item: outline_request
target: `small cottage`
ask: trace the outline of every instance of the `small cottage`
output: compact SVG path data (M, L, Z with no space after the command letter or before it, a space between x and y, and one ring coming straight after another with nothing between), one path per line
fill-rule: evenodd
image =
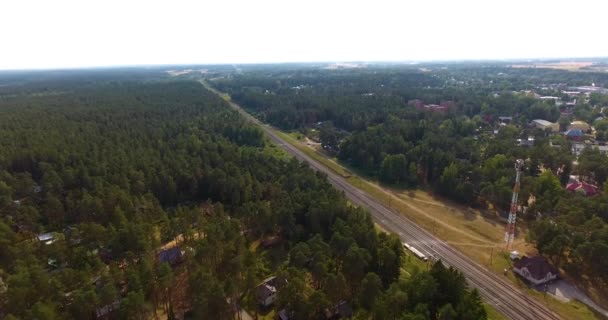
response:
M266 279L256 287L256 297L259 305L265 307L272 305L276 301L278 292L281 282L275 275Z
M169 249L163 250L158 254L158 259L159 263L167 263L172 266L175 266L183 262L185 251L181 250L180 247L174 247Z
M535 285L542 284L548 282L557 278L558 274L557 270L552 266L548 262L544 257L540 256L528 257L525 256L518 260L514 264L513 271L517 274L531 283Z

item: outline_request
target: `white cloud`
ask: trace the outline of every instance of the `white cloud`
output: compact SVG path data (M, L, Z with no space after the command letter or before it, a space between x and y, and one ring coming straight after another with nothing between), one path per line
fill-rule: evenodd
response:
M392 1L384 0L362 1L277 1L230 0L226 1L128 1L9 0L0 2L0 69L72 67L143 64L258 62L357 60L477 59L582 56L607 56L608 52L603 15L608 7L602 0L556 1L533 0L498 1L448 0Z

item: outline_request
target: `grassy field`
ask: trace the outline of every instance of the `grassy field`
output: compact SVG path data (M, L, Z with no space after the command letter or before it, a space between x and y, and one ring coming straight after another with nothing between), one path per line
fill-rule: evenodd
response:
M270 143L266 143L264 148L264 152L276 158L284 160L290 160L292 156L290 155L284 150L278 146L275 145Z
M364 191L393 209L408 217L421 226L490 270L502 275L504 269L512 267L508 253L504 249L504 234L505 224L494 216L490 216L482 212L441 199L437 199L429 193L422 190L399 190L382 186L374 180L364 178L338 163L336 159L330 157L299 140L297 134L287 134L275 129L275 133L283 139L345 179L354 186ZM544 303L552 310L556 312L564 319L601 319L585 305L577 301L564 303L527 287L524 283L509 272L507 277L520 288ZM525 227L518 226L519 239L515 241L513 249L523 253L532 254L536 253L533 246L525 242L521 235L526 233ZM485 305L490 319L504 319L504 317L489 305ZM402 274L406 276L409 271L406 268Z
M488 304L484 303L484 307L487 313L487 319L490 320L505 320L508 318L506 318L494 308Z

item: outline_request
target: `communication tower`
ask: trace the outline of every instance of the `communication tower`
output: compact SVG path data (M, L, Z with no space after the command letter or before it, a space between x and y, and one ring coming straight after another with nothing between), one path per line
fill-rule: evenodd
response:
M505 235L506 249L508 250L512 245L513 241L515 237L516 223L518 195L520 188L520 183L521 171L523 167L524 161L521 159L517 159L515 163L516 176L515 181L510 208L510 213L509 211L507 230L506 228Z

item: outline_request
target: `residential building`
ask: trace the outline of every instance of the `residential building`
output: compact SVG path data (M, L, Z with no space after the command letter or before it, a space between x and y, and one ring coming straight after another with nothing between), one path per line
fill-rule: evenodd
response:
M260 286L259 286L256 291L256 295L258 300L258 303L262 306L267 307L273 304L275 301L277 297L277 292L276 287L268 285L269 284L264 284Z
M552 96L542 96L538 99L547 101L551 100L556 101L556 102L561 100L561 98L560 97Z
M513 260L518 260L520 257L520 253L517 251L514 251L510 252L510 259Z
M568 130L577 129L579 129L584 132L588 132L591 128L591 126L587 123L583 121L574 121L568 126Z
M408 100L408 105L412 106L418 110L426 110L436 112L446 112L451 108L455 107L455 103L452 101L442 101L439 105L435 104L426 104L421 100L418 99Z
M499 116L498 118L499 122L504 123L508 123L512 122L513 118L514 117L508 116Z
M54 234L50 232L49 233L45 233L37 235L38 242L39 241L47 245L49 245L56 241L56 238Z
M287 309L283 309L278 312L277 317L278 320L288 320L294 318L294 312L292 311L288 311Z
M266 249L269 248L273 247L281 243L282 239L278 236L269 236L271 237L264 238L260 243L262 247Z
M279 287L280 284L286 282L279 280L276 276L272 276L262 281L256 288L256 297L259 305L264 306L262 307L267 307L271 305L276 301L277 297L277 293L280 288Z
M445 105L430 104L428 105L424 105L424 110L427 110L435 112L447 112L449 108L449 107Z
M333 319L348 318L352 317L353 313L353 310L351 306L345 301L340 301L339 303L334 306L330 308L325 309L325 313L326 319Z
M573 90L574 90L587 93L591 93L595 92L599 93L608 94L608 89L600 87L597 87L593 85L591 86L586 86L572 87L568 89Z
M514 262L513 267L513 271L517 274L531 283L535 285L542 284L557 278L558 274L557 270L552 266L548 262L543 256L539 256L527 257L525 256L520 259Z
M575 181L574 182L568 183L566 187L566 191L574 192L578 193L587 197L590 197L595 195L599 193L599 188L596 186L583 181L584 182Z
M111 303L96 309L95 312L95 318L98 319L108 319L115 318L111 315L117 316L114 313L119 309L121 300L119 299Z
M567 139L569 139L577 141L582 141L584 137L585 134L584 133L581 129L571 129L567 131L564 134Z
M550 130L553 132L559 132L559 125L558 123L554 123L546 120L540 119L536 119L531 121L530 125L533 127L543 130Z
M571 97L575 97L579 95L580 95L581 92L579 91L563 91L563 93Z
M181 250L181 248L176 246L171 248L160 251L157 256L159 263L167 263L172 266L175 266L183 262L184 254L185 256L185 251Z
M577 156L580 155L585 148L590 148L597 149L600 153L604 155L608 155L608 145L603 145L587 143L580 142L576 142L572 144L572 153Z
M526 147L530 147L534 146L535 142L535 138L532 136L530 136L526 139L517 139L519 145L522 146Z
M564 116L569 116L573 114L574 112L573 108L572 108L569 106L565 107L560 107L560 114Z

